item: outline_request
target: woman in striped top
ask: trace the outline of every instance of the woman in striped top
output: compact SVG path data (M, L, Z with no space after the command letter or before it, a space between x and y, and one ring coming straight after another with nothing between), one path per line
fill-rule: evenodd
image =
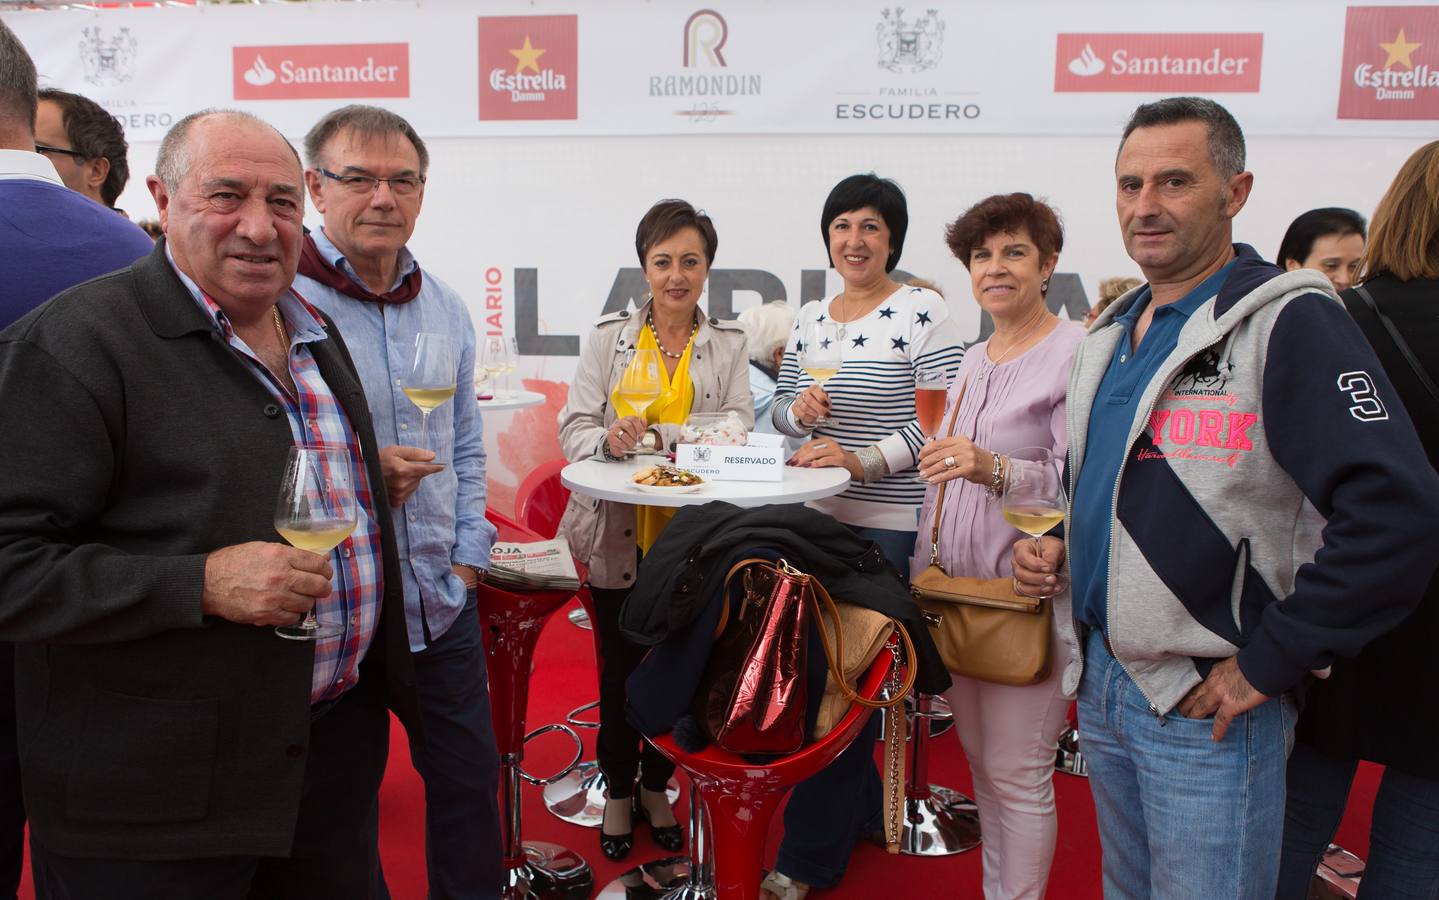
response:
M877 544L899 573L907 573L925 486L916 480L915 461L924 438L915 420L915 372L922 368L943 370L951 378L963 357L961 337L943 299L934 290L897 284L890 276L899 260L908 223L904 193L891 181L869 174L846 177L831 192L822 213L821 230L832 264L844 279L845 289L834 297L804 305L785 351L772 408L773 423L781 433L811 439L796 452L791 464L809 466L842 466L850 472L852 483L841 495L811 504ZM839 881L858 837L880 831L881 782L872 757L879 718L873 716L864 732L828 768L796 787L785 811L785 836L774 869L762 884L766 898L798 900L812 887L831 887ZM841 350L839 370L822 385L800 369L807 323L832 320ZM815 424L825 414L830 422Z

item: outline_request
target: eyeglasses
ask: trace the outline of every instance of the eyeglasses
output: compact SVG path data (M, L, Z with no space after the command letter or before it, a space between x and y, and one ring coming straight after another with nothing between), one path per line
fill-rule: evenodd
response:
M89 158L84 153L71 149L65 149L37 143L35 146L35 152L42 154L57 154L69 156L82 161Z
M410 196L416 194L426 180L424 175L386 178L358 174L340 175L319 167L319 172L326 177L335 181L348 192L359 195L373 194L381 183L387 183L395 196Z

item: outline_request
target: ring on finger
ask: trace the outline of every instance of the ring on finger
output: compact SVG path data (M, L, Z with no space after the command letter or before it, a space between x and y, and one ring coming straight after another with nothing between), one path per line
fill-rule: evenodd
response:
M942 460L946 468L953 468L957 465L955 459L951 454L951 456L947 456Z

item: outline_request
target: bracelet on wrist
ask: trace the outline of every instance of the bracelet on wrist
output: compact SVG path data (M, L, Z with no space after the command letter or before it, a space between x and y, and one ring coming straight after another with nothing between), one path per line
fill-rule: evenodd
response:
M889 474L889 467L883 455L877 446L871 445L859 449L856 453L863 472L862 483L871 483L882 479Z
M986 491L991 498L997 498L1002 494L1004 477L1003 472L1003 458L996 452L991 452L992 462L992 471Z

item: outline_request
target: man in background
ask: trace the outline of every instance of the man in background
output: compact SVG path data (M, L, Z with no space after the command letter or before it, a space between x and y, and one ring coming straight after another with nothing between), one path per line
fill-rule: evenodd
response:
M35 132L35 150L51 160L65 185L102 205L113 209L129 178L128 149L121 123L98 104L84 96L56 89L40 89Z
M421 745L411 733L411 757L425 784L428 888L431 900L475 900L498 897L503 873L497 797L498 759L476 603L476 586L487 568L496 531L485 517L485 455L481 423L472 388L476 344L472 322L460 295L418 264L407 245L423 203L429 157L424 142L405 119L379 107L352 105L330 112L311 129L305 140L306 181L314 206L324 217L324 227L305 238L295 290L333 318L345 335L369 401L394 517L403 581L409 644L413 657L425 740ZM420 439L421 413L402 391L421 334L449 337L452 351L449 378L458 390L429 416L427 439Z
M64 289L110 271L127 266L150 252L151 241L138 227L67 190L50 160L36 152L37 78L34 64L14 33L0 21L0 210L0 285L0 329ZM13 645L0 642L0 897L15 898L22 871L25 812L21 791L15 729Z

